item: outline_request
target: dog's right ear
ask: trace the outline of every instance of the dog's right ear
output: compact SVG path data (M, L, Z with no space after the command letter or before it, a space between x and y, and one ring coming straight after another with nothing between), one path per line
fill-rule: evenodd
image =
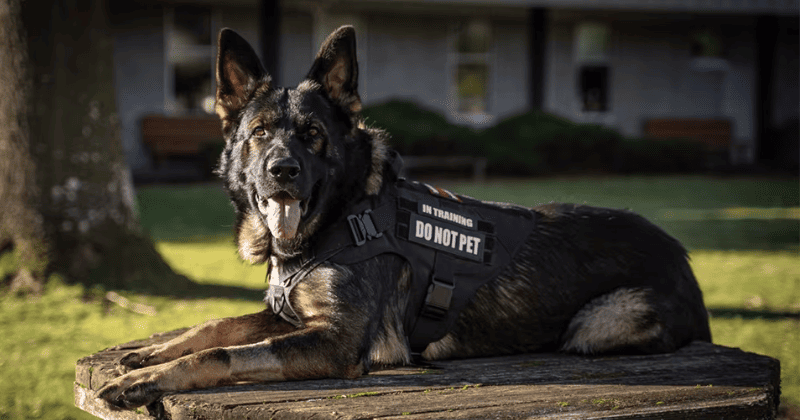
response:
M227 128L226 121L233 119L244 106L255 90L262 86L269 86L270 78L264 69L258 57L248 42L233 30L226 28L221 30L219 35L216 74L217 89L215 110L223 122L223 130Z

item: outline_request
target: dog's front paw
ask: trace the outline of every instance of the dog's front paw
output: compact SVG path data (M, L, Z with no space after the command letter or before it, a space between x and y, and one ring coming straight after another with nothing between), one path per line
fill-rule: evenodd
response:
M119 359L118 364L126 368L133 369L138 369L163 363L169 360L162 356L163 352L163 345L154 345L152 346L144 347L135 351L129 352Z
M142 369L124 375L112 380L107 383L97 392L97 396L115 406L129 409L149 404L162 396L164 392L159 385L158 376L158 371L154 369Z

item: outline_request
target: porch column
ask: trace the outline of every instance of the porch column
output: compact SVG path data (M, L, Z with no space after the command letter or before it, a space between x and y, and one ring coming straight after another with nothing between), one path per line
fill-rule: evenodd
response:
M773 127L773 117L774 97L773 93L775 70L775 53L779 30L777 16L762 16L757 17L756 26L756 45L757 51L756 74L757 86L755 96L755 141L756 155L759 161L769 164L776 159L779 152L775 146Z
M272 82L273 86L280 84L279 75L279 56L281 15L280 10L280 0L260 0L259 5L259 32L261 48L261 55L266 70L272 78Z
M528 56L529 66L529 108L543 110L544 102L545 78L546 35L547 37L547 12L546 8L540 7L533 7L528 10L529 42L529 52Z

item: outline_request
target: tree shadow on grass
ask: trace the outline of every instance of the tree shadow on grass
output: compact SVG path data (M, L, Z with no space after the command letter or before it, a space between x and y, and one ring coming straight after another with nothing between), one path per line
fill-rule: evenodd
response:
M241 286L216 284L212 283L199 283L181 274L172 272L162 277L163 281L157 283L151 282L146 282L142 284L127 284L109 288L105 284L102 289L176 299L211 299L215 298L256 302L263 301L265 294L266 288L253 288Z
M657 224L678 239L689 249L720 250L767 251L796 251L800 246L800 220L704 220L688 221L656 220Z
M194 283L185 289L169 294L162 294L161 296L186 299L198 299L219 298L248 301L263 301L265 294L265 288L254 289L246 287L214 284L204 284L193 282Z
M713 318L733 319L740 318L750 320L754 319L775 320L791 319L800 320L800 312L781 311L777 310L761 309L729 308L718 307L716 308L708 308L709 315Z
M265 288L256 289L240 286L199 283L174 270L156 249L149 238L141 236L132 236L128 241L109 251L96 267L90 270L86 275L67 277L76 283L80 283L88 290L115 290L147 295L184 299L196 299L219 298L253 301L263 301Z

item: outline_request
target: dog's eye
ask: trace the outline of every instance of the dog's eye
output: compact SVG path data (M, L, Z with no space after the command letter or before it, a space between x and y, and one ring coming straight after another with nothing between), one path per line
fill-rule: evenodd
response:
M258 127L257 127L253 130L252 135L256 137L262 137L266 135L267 134L265 128L260 126Z
M316 137L319 135L319 131L317 128L313 127L307 131L308 136L311 137Z

